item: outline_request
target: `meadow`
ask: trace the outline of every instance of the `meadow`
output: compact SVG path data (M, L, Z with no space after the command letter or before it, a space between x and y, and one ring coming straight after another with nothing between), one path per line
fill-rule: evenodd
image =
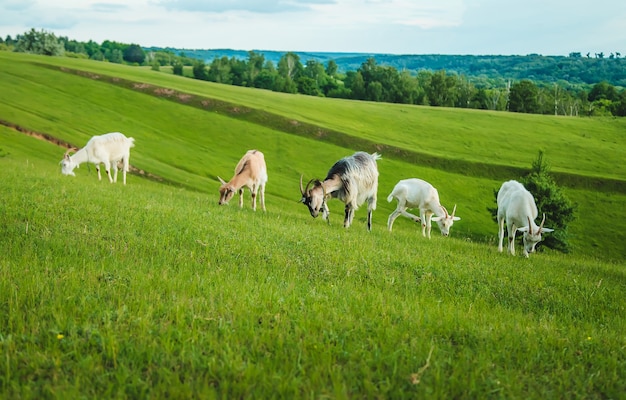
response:
M560 118L350 102L286 95L211 84L142 69L102 63L0 53L0 119L79 146L94 134L118 130L136 138L130 164L154 176L132 174L126 186L98 182L94 169L83 164L74 177L61 176L59 164L64 149L0 125L0 360L0 397L11 398L425 398L621 398L626 391L625 285L623 224L606 222L623 220L626 200L623 190L624 121ZM528 167L541 147L554 171L582 178L568 180L567 194L578 204L579 217L571 226L572 254L544 251L525 259L496 252L496 227L485 208L493 205L493 192L501 182L497 166ZM299 202L298 178L322 177L335 160L356 150L327 138L276 130L284 118L371 142L438 157L431 165L382 154L378 207L372 232L365 231L365 209L358 210L352 228L342 229L342 204L331 201L331 226L311 217ZM443 204L450 209L456 202L461 220L454 225L451 237L422 238L417 225L400 216L391 235L384 226L394 206L384 200L397 180L413 176L426 178L439 188ZM249 147L264 150L268 164L267 213L250 211L248 195L243 209L217 205L217 174L228 180L237 160ZM205 110L169 98L111 83L105 76L153 85L265 112L263 123L246 119L246 112ZM467 175L439 168L447 160L467 163ZM63 71L59 67L98 74L98 80ZM595 188L586 187L593 179L601 183Z

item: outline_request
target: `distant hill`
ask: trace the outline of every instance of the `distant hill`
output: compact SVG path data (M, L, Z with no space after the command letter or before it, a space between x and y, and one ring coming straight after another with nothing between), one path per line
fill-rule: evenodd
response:
M379 65L390 66L400 70L406 70L416 73L422 70L436 71L443 70L451 73L484 79L499 80L514 80L529 79L534 81L549 82L565 81L575 85L591 85L604 81L619 87L626 87L626 58L622 58L619 53L606 56L602 54L588 55L573 52L570 56L516 55L509 56L499 55L408 55L318 52L295 52L303 64L312 59L325 64L330 60L334 60L337 64L340 72L357 70L368 58L373 57ZM226 49L183 49L150 47L144 49L150 51L167 50L179 55L183 52L186 56L203 60L208 63L217 58L225 57L230 58L247 59L249 51ZM263 55L267 61L271 61L276 65L285 52L262 50L252 50Z

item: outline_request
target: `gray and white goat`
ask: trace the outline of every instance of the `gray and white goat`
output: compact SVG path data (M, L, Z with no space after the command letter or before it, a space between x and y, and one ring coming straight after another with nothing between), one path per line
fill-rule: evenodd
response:
M520 183L514 180L510 180L502 184L497 196L497 218L499 229L499 242L498 251L503 252L504 226L506 222L507 227L510 253L515 255L514 244L515 236L517 231L523 232L524 256L528 257L530 253L535 252L535 247L542 239L542 232L553 232L553 229L543 227L545 220L545 212L541 223L538 227L534 221L538 215L538 210L533 195Z
M118 162L122 161L123 180L124 186L126 183L126 174L129 170L129 166L130 148L134 147L134 138L128 138L120 132L114 132L97 136L93 136L81 150L71 149L67 150L62 161L60 163L62 167L62 174L75 176L74 169L79 167L80 164L86 162L93 163L98 173L98 179L101 180L100 163L104 164L106 172L111 183L117 182ZM114 177L111 176L111 165L114 169ZM71 151L76 153L70 156Z
M329 222L329 210L327 204L327 199L336 198L345 203L345 210L344 227L348 228L352 222L355 210L367 200L368 210L367 229L371 232L372 213L376 208L378 181L379 174L376 161L382 157L377 153L369 154L365 152L357 152L352 155L341 159L332 166L323 182L317 179L311 179L303 189L303 175L300 179L301 202L307 206L312 217L316 218L321 210L323 218Z
M243 198L244 186L250 190L252 199L252 208L256 212L256 202L257 192L260 192L260 200L263 211L266 211L264 193L266 183L268 179L266 164L263 153L257 150L248 150L235 167L234 175L228 183L218 176L218 178L222 185L219 190L220 194L219 205L227 204L237 191L239 194L239 207L243 208Z
M389 203L395 198L398 202L396 210L390 214L387 225L389 231L392 231L392 227L395 220L400 214L417 222L421 222L423 236L431 237L431 221L436 221L443 236L448 236L450 229L455 221L461 220L455 215L456 209L456 204L454 207L453 212L450 216L445 208L440 203L438 192L431 184L423 180L415 178L410 178L398 182L387 199ZM420 212L420 218L406 211L410 208L419 208Z

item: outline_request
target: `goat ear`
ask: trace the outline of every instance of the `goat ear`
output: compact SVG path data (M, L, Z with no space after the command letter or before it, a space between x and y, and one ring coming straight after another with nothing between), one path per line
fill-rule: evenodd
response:
M527 232L529 231L529 227L528 226L524 226L526 227L517 228L517 231L522 232Z
M226 183L221 177L217 176L218 180L220 181L222 185L225 185Z
M554 230L555 229L547 228L541 228L540 232L553 232Z
M462 219L459 217L455 217L457 216L453 217L453 221L458 221Z
M435 221L436 222L441 220L445 217L441 216L435 216L437 217L433 217L432 216L431 221Z

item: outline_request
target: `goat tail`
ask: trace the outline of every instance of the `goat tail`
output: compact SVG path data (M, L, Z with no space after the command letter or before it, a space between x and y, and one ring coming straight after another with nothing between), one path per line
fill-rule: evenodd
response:
M128 137L130 138L127 138L127 140L130 144L129 148L130 147L134 147L135 146L134 141L136 140L132 137Z
M376 152L375 152L371 154L375 161L380 160L378 159L382 159L382 156Z
M394 196L393 192L387 197L387 201L390 202L392 202L394 198Z

